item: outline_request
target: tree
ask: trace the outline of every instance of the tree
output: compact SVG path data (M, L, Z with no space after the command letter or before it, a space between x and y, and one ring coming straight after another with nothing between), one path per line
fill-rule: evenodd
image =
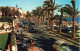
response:
M37 11L38 19L38 23L40 26L40 22L41 12L41 7L37 7Z
M10 13L11 9L7 6L5 8L5 16L7 16L8 17Z
M12 23L13 19L12 17L8 17L4 16L0 18L0 22L7 22Z
M27 10L26 17L27 19L28 17L28 21L32 21L31 20L30 16L31 18L31 13L28 11Z
M17 11L16 9L15 14L18 18L19 18L21 14L18 9Z
M59 34L61 34L61 27L62 21L66 20L65 17L63 17L64 8L63 7L60 9L61 15L55 15L53 19L56 18L54 19L58 20L59 24Z
M73 17L73 39L75 39L75 19L76 15L80 14L79 13L78 9L74 9L74 7L73 7L68 4L64 5L67 6L63 8L65 8L64 11L65 12L71 16L69 17Z
M3 16L7 16L8 17L12 16L12 12L13 13L11 9L7 6L5 7L1 7L2 15Z
M34 19L35 23L37 23L37 10L33 10L32 12Z
M1 7L2 15L3 16L5 16L5 7Z
M48 13L48 20L47 25L47 29L49 29L49 26L50 22L49 24L50 20L50 2L51 1L47 0L45 2L44 0L43 9L46 10Z

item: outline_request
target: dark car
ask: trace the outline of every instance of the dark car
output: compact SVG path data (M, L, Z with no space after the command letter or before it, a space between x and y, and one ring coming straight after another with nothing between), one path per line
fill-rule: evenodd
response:
M25 28L27 27L25 26L29 26L30 23L28 22L23 22L22 27Z
M61 28L61 31L65 33L72 32L72 29L69 27L64 27L66 28Z
M59 27L55 26L54 25L54 29L58 31L59 31Z
M20 26L18 27L22 27L22 23L16 23Z

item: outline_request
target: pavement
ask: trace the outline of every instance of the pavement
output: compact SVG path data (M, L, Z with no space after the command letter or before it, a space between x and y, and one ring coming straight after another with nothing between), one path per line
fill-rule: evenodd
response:
M27 34L30 34L26 31L24 32L23 30L23 37L20 33L20 31L18 36L16 36L16 42L18 49L18 51L41 51L41 48L40 48L36 46L28 48L26 48L22 47L23 42L22 44L22 42L25 38L30 37L32 37ZM17 32L16 28L15 30L14 30L16 34ZM19 30L21 29L23 28L19 28ZM28 35L25 35L26 34Z
M69 45L72 49L74 51L79 51L79 47L74 45L76 44L72 42L71 42L66 39L62 37L58 37L61 35L58 36L57 34L53 33L52 34L48 31L45 31L42 29L41 28L39 33L34 33L33 31L33 33L25 31L24 29L23 34L25 37L23 38L30 37L31 37L35 39L35 40L40 46L44 51L56 51L52 46L56 40L62 40L66 42L68 45L69 43ZM17 43L18 47L19 50L17 51L23 51L27 50L21 47L23 45L21 44L23 39L21 36L18 36L17 38L18 42L17 40L18 45ZM21 28L20 27L20 29L21 29Z

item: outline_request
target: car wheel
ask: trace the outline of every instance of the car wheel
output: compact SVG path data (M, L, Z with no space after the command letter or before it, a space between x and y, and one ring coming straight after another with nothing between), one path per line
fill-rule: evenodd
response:
M68 47L64 46L63 45L60 49L60 51L71 51Z

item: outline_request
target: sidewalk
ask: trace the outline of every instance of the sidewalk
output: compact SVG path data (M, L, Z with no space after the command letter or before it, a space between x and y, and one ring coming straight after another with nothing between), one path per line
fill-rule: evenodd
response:
M16 36L17 41L16 39L16 41L18 49L18 51L40 51L42 50L38 47L36 46L26 49L28 48L23 48L22 45L23 43L21 42L25 39L24 38L31 37L28 32L26 33L27 32L23 32L23 37L20 35L20 31L18 36ZM15 29L15 34L17 32ZM26 35L25 36L25 34L26 34Z

